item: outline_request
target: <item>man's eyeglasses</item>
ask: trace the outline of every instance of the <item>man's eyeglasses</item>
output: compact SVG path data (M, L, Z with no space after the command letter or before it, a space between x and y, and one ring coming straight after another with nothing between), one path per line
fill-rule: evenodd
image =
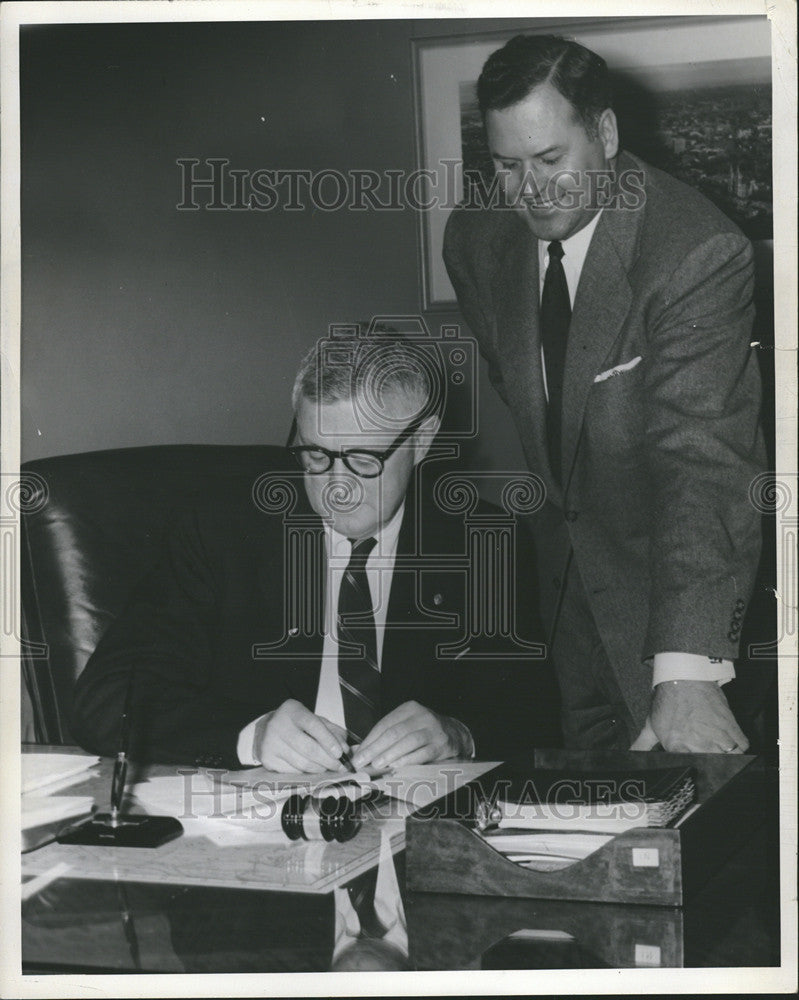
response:
M348 470L360 478L377 478L384 472L385 463L395 450L417 430L423 420L416 419L404 429L384 451L358 448L346 448L339 451L332 451L317 445L307 445L291 446L287 449L294 457L302 469L311 474L322 474L330 470L336 458L340 458Z

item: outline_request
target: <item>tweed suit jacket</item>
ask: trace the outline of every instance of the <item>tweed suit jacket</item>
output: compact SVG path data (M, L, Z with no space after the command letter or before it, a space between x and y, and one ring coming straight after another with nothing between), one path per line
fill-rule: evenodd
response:
M615 162L617 203L604 209L589 247L573 305L564 374L561 486L552 477L546 445L546 405L541 357L537 239L513 210L457 208L446 225L444 258L464 316L488 361L490 378L512 412L530 470L543 479L548 500L531 521L537 543L544 625L552 626L564 566L571 547L602 642L637 725L645 720L651 696L649 658L659 651L681 651L728 659L736 658L743 609L750 596L760 548L759 517L747 494L753 478L763 467L759 372L751 350L753 263L752 247L738 229L698 192L624 152ZM630 170L641 180L643 196L629 194L633 186L619 180Z
M132 718L133 759L237 767L237 735L246 724L292 698L314 711L321 665L326 557L322 522L309 505L297 470L287 478L277 472L259 507L248 494L186 512L179 519L157 566L138 586L125 610L108 628L77 682L71 730L83 747L100 754L115 754L128 679L135 670ZM411 699L465 723L473 734L477 754L487 759L524 754L536 745L558 745L558 688L548 664L541 658L541 631L527 601L518 610L514 634L488 634L471 619L467 527L464 515L446 511L413 489L407 497L388 598L381 668L382 714ZM527 594L534 583L533 558L527 532L519 529L513 572L515 594ZM508 515L476 499L478 520L496 515L507 525ZM485 567L484 586L495 584L494 571ZM486 546L500 547L486 535Z

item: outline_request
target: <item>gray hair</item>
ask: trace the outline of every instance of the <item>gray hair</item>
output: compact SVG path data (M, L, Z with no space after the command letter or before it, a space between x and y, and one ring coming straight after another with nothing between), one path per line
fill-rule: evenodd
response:
M371 421L380 425L386 420L386 411L392 409L392 403L398 400L411 404L413 415L420 419L434 413L439 414L443 406L444 377L437 344L432 341L413 340L397 334L378 334L370 336L351 336L320 339L307 353L301 362L292 391L292 404L295 414L302 399L325 404L346 400L355 400Z

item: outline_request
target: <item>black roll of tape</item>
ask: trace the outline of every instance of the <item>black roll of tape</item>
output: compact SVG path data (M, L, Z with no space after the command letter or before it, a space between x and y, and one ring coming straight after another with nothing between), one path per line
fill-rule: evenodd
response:
M295 794L289 797L284 804L281 814L282 829L291 840L301 839L345 842L355 836L360 829L361 821L356 804L346 797L329 796L319 800L312 796Z

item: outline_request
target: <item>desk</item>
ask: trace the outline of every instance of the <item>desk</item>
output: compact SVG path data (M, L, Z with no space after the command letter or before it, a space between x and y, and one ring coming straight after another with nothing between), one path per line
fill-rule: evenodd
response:
M343 845L287 844L278 849L228 848L185 837L152 851L99 848L71 848L71 870L22 903L22 956L24 972L256 972L329 971L334 964L342 886L353 874L338 877L349 859L365 849L366 867L377 864L381 840L380 831L366 823L355 841ZM405 892L402 827L384 829L398 876L407 927L407 944L401 956L396 948L370 954L371 967L449 970L492 968L597 968L779 965L779 926L776 822L769 822L751 845L731 859L711 882L684 908L438 895ZM67 849L53 843L23 857L23 880L65 861ZM93 794L104 808L110 762L103 761L99 774L64 794ZM326 892L309 893L307 883L325 869L331 878Z

